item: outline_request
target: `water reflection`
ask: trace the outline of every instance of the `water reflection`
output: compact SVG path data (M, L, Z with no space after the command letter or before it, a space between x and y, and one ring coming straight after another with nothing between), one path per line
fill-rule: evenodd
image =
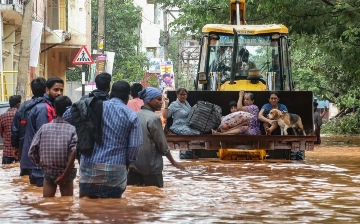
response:
M212 159L192 161L185 161L186 171L180 171L165 163L164 181L166 186L162 189L154 187L137 187L129 186L122 199L92 199L73 197L65 197L61 198L59 193L53 198L42 198L42 189L29 185L27 177L19 177L18 164L4 165L0 170L0 218L3 223L15 222L28 223L38 222L53 223L69 222L96 223L111 222L122 223L147 222L168 223L206 223L217 222L236 223L240 221L248 223L301 223L318 222L325 223L340 222L351 222L358 223L360 219L360 175L358 171L358 162L360 155L358 140L354 140L349 144L342 144L340 140L334 139L326 140L325 136L323 145L315 148L315 152L306 152L306 162L294 163L229 162ZM76 179L74 195L78 195L78 179ZM330 144L335 141L335 147Z

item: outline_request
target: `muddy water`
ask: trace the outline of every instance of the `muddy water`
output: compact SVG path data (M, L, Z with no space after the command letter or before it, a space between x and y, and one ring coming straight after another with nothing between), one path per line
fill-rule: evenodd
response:
M32 223L36 222L47 223L61 223L65 222L82 223L146 223L150 222L163 223L312 223L360 223L360 137L349 136L341 137L334 137L324 136L322 146L316 146L315 151L306 153L306 161L293 163L227 162L212 159L193 161L184 161L187 171L179 171L171 166L166 162L164 174L165 188L161 189L153 187L128 187L122 199L80 199L76 196L60 198L58 193L55 198L42 199L42 189L29 185L27 177L19 177L19 164L3 165L0 171L0 217L1 223ZM76 179L74 193L78 196L78 179Z

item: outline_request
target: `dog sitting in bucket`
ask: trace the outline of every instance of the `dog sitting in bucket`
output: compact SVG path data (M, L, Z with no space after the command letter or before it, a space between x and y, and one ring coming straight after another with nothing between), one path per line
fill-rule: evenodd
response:
M302 122L301 117L295 114L289 113L285 111L281 111L277 109L273 109L269 112L268 117L269 119L273 120L277 120L277 122L280 127L281 131L281 135L288 135L287 129L291 127L293 130L295 135L297 135L297 133L296 129L300 129L305 137L306 134L304 130Z

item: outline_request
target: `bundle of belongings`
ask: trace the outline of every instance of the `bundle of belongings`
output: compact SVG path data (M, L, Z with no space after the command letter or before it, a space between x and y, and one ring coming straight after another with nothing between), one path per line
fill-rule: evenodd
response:
M254 116L251 113L242 111L237 111L227 115L222 118L220 126L219 125L218 130L222 127L226 126L229 129L233 128L251 120Z
M188 125L192 128L199 130L203 134L207 133L211 133L211 129L216 129L220 124L221 123L222 111L221 107L215 104L210 103L205 101L198 101L192 108L188 118Z

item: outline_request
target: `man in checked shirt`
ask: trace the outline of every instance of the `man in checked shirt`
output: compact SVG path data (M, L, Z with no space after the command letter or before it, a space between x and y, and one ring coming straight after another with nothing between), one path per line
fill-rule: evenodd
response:
M60 96L55 99L55 109L57 117L47 124L42 125L35 135L31 144L28 155L31 160L36 164L39 164L42 168L44 172L43 197L54 197L57 189L57 185L60 185L61 196L73 196L73 180L75 179L77 170L74 165L75 157L75 151L78 138L77 137L75 127L62 119L62 117L67 107L72 104L71 100L66 96Z
M19 95L14 95L9 97L9 101L10 107L6 112L0 115L0 134L3 139L3 145L4 143L3 151L2 164L10 164L17 160L18 160L18 158L14 156L15 148L11 146L11 127L14 116L21 103L21 96Z

